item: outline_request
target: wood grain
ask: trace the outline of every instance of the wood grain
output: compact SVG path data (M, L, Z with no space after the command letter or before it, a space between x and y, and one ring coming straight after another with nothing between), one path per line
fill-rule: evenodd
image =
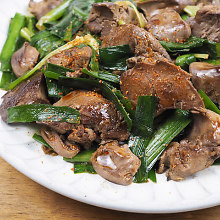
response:
M146 214L137 214L114 211L95 207L72 200L62 196L45 188L29 179L20 173L0 158L0 220L15 220L19 219L42 220L54 220L58 219L61 220L65 219L84 220L121 220L125 219L148 220L152 219L157 220L179 220L183 219L190 220L220 220L220 206L208 209L198 211L174 214L164 214L160 215Z

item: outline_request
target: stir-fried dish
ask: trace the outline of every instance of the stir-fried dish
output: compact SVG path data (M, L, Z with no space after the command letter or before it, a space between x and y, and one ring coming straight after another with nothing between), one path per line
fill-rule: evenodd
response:
M28 7L29 12L27 16L18 13L11 19L7 39L0 55L2 77L0 87L8 91L2 98L0 113L2 120L8 124L23 123L37 123L41 129L32 137L42 144L44 152L52 156L61 155L66 162L74 163L74 173L95 173L112 182L126 186L133 182L140 183L150 180L156 182L155 172L162 173L166 172L167 179L177 181L182 180L218 162L220 155L220 80L220 7L218 0L158 0L134 1L68 0L44 0L37 2L31 0Z

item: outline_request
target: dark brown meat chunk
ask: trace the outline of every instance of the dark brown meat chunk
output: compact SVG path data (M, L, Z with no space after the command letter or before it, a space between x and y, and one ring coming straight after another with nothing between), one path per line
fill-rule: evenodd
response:
M137 18L136 20L136 15L133 9L125 5L121 6L115 3L105 2L103 3L97 3L92 5L92 8L89 17L87 21L87 26L91 33L96 34L101 34L101 36L105 36L108 35L112 27L116 27L119 26L119 21L124 22L127 24L133 24L138 25ZM143 18L145 21L144 17Z
M63 141L60 135L53 130L48 128L43 127L41 130L41 134L44 139L53 149L58 155L68 158L71 158L78 154L80 151L80 147L76 144L70 143L67 141Z
M99 94L94 92L88 91L73 91L59 100L58 102L53 105L58 106L68 106L79 110L81 118L81 122L84 126L93 128L97 132L101 133L101 139L116 139L120 141L128 140L129 135L126 124L122 116L113 103L104 98Z
M95 141L97 138L97 136L95 132L90 128L86 128L85 126L81 125L75 127L68 137L68 139L72 144L72 142L81 144L82 145L87 149L91 147L91 143Z
M28 42L25 42L23 46L12 55L11 60L11 65L14 72L17 77L20 77L29 70L33 68L37 62L38 61L39 53L36 49L37 48L32 47Z
M68 76L71 77L78 77L82 74L81 69L83 68L87 68L87 67L89 64L92 54L92 49L88 46L87 46L80 48L78 47L74 47L71 49L65 51L54 56L50 58L49 58L47 62L50 63L62 66L71 69L76 71L74 72L68 73Z
M45 103L49 104L45 91L44 80L43 74L42 73L38 73L26 81L23 82L15 88L13 90L9 91L2 97L3 101L0 107L0 114L2 118L3 121L7 122L7 109L10 107L19 106L17 105L32 104Z
M99 175L108 180L114 183L116 183L122 185L128 185L132 183L133 179L133 177L139 168L141 164L140 160L134 155L126 144L120 146L118 142L117 141L113 141L111 142L105 143L101 145L93 155L91 159L92 164L95 170Z
M56 7L64 0L43 0L39 2L35 2L32 0L30 0L29 6L29 10L32 14L36 16L38 20L43 16Z
M192 75L192 80L193 84L197 90L200 89L204 91L209 97L212 101L219 104L220 107L220 65L214 65L204 62L193 62L195 63L191 63L189 68L190 72Z
M162 112L167 109L173 109L180 108L186 110L193 109L197 107L203 107L204 105L202 100L198 93L190 81L190 75L179 67L178 67L173 64L163 61L158 61L151 59L146 59L144 61L137 63L135 67L125 72L121 76L121 89L124 95L129 98L135 107L139 96L146 95L156 95L159 99L158 114Z
M194 20L189 20L191 25L192 33L195 36L203 38L206 38L211 41L218 42L219 44L220 40L220 8L216 6L212 5L208 5L203 7L197 12L197 13Z
M159 40L175 42L182 42L188 39L191 35L191 30L190 26L186 22L182 20L181 16L176 11L169 9L161 9L158 14L152 16L149 20L147 24L147 28L149 32L150 32Z
M160 162L158 173L163 173L168 167L169 169L166 174L169 181L170 180L179 181L184 179L189 176L198 172L212 165L216 159L220 156L220 147L208 147L193 143L186 140L184 140L179 143L175 142L171 143L169 147L162 156Z
M109 35L105 37L102 43L102 47L108 47L120 45L124 45L128 44L130 46L131 50L135 55L135 56L154 57L158 59L162 59L166 58L168 61L172 61L169 55L156 38L150 33L145 30L134 25L130 24L131 25L123 25L119 27L112 28L112 29Z
M220 7L220 3L219 0L199 0L195 3L200 6L201 4L202 6L209 5L214 5Z
M193 0L147 0L145 1L139 1L137 5L138 5L139 9L140 8L144 11L145 15L148 19L152 16L159 13L159 9L173 9L177 11L179 13L183 10L185 6L190 5L195 5L195 1Z
M55 131L60 134L64 134L70 131L75 128L75 125L70 123L64 122L54 122L56 121L50 122L42 121L40 122L36 122L39 124L44 125L48 127L49 127Z
M175 142L171 143L167 150L163 153L160 160L158 173L162 173L168 169L166 174L169 179L177 181L181 180L212 165L216 159L220 157L220 116L217 114L209 110L200 108L198 112L194 115L194 124L190 135L179 143Z

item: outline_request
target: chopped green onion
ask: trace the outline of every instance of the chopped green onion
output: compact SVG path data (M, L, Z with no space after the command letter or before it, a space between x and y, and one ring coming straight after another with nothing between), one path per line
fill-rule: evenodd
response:
M86 69L82 69L82 72L88 75L97 79L98 79L114 83L119 84L120 80L120 76L107 72L103 71L105 72L101 72L89 71Z
M184 111L179 109L175 111L174 115L167 119L167 121L156 131L148 145L146 146L145 155L145 156L147 160L147 171L151 170L154 165L162 153L166 148L171 141L192 121L190 113L188 111Z
M90 162L90 158L91 160L92 154L98 149L96 148L92 148L88 150L85 150L81 152L72 158L62 158L66 161L72 163L88 162Z
M45 27L44 28L44 23L47 23L58 19L63 16L63 15L65 11L69 6L72 1L73 0L66 0L62 2L62 3L42 17L40 19L37 23L36 26L39 30L43 30Z
M203 61L214 65L220 65L220 59L216 59L218 60L207 60Z
M93 167L91 163L74 163L74 174L87 173L92 174L96 174L96 172Z
M218 113L216 114L220 114L220 110L218 108L211 100L200 88L198 91L198 92L203 99L204 103L206 108L212 111Z
M184 54L186 55L178 56L175 62L176 65L181 67L183 69L187 71L188 71L189 67L189 66L192 62L196 62L196 58L194 54Z
M141 161L141 166L135 176L134 181L138 183L147 182L147 181L149 177L148 172L146 172L147 168L147 161L145 155L145 149L152 137L153 130L153 126L154 118L158 100L157 97L153 96L139 96L135 114L134 124L131 132L137 136L131 136L128 144L135 155L138 156Z
M195 54L193 55L197 58L208 59L209 58L209 54Z
M139 96L137 105L135 113L135 116L133 128L133 134L138 135L136 136L148 137L152 134L153 130L153 124L155 113L157 106L158 101L157 97L153 96Z
M21 28L23 28L25 24L25 16L22 15L18 13L16 13L14 17L11 20L10 25L8 30L8 34L7 38L0 55L1 67L1 71L4 72L10 72L11 70L11 57L16 50L18 45L17 46L20 36L20 32Z
M71 91L70 88L60 85L59 84L56 80L46 77L46 81L48 96L51 97L60 98L66 95Z
M31 122L42 121L49 122L53 121L62 122L75 123L79 124L80 122L80 115L78 110L68 107L62 107L54 106L46 104L33 104L29 105L22 105L9 108L8 109L8 123L13 123L24 122L22 123Z
M25 27L21 29L20 33L21 37L22 37L26 40L30 42L31 41L31 37L35 34L34 33L30 31L27 27Z
M185 7L184 10L186 13L192 17L195 17L197 13L197 12L199 9L199 7L197 6L193 6L189 5Z

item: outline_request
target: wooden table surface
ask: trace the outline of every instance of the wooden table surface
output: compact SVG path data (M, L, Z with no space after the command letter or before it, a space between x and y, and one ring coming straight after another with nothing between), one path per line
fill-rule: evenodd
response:
M72 200L47 189L29 179L8 164L0 158L0 220L9 220L25 219L36 220L34 219L45 220L55 219L61 220L66 219L87 220L120 220L125 219L148 220L152 219L157 220L163 219L164 220L179 220L183 219L204 220L220 220L220 206L203 210L176 214L163 214L159 215L147 214L137 214L114 211L95 207Z

